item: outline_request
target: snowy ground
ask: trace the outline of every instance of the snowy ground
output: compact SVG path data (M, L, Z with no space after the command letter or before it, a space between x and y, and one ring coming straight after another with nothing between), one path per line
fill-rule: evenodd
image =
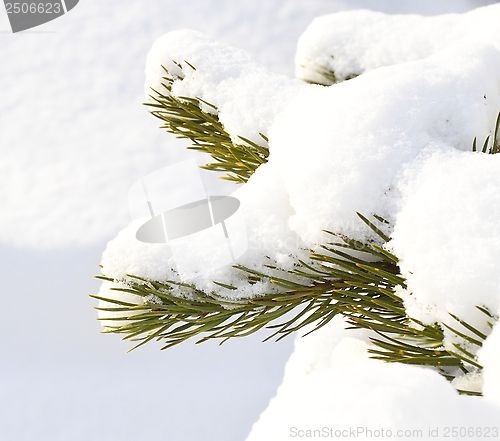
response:
M386 12L416 12L427 14L464 11L493 1L449 0L418 2L396 0L374 1L303 0L241 1L110 1L103 3L84 0L65 17L23 34L10 35L6 13L0 10L0 89L0 267L3 309L0 372L0 435L3 440L142 440L154 438L169 440L243 440L281 381L285 361L291 351L291 342L261 345L258 337L232 342L221 348L209 344L198 347L188 344L161 354L154 345L125 356L126 346L115 338L100 336L91 301L85 294L98 290L98 284L92 280L106 242L128 223L126 194L130 185L146 173L183 155L183 148L155 127L159 124L142 107L145 58L154 40L167 31L188 27L200 30L226 43L249 50L257 61L277 72L292 75L294 54L298 37L315 16L344 9L366 7Z

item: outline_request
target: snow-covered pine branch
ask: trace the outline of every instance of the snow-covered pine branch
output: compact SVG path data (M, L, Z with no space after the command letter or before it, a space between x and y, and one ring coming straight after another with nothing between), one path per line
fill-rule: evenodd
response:
M235 264L189 279L189 287L202 297L194 298L179 284L183 277L163 245L139 243L134 236L139 224L132 224L109 243L102 260L103 274L109 279L97 297L121 301L120 288L143 290L128 275L143 278L146 286L160 287L173 306L198 307L197 316L188 315L181 333L202 322L214 312L213 300L219 301L218 315L240 303L261 314L265 305L257 302L279 299L294 306L294 291L314 288L314 277L304 287L301 264L307 264L309 256L323 256L322 270L350 265L354 277L372 275L375 256L363 260L351 249L342 263L321 251L321 245L329 247L327 230L365 248L381 237L374 229L361 228L356 212L378 215L389 223L381 228L385 239L379 255L397 260L397 272L382 274L394 283L385 294L396 302L408 332L429 331L427 344L405 346L403 328L381 340L373 333L386 331L383 314L359 307L362 291L358 291L351 306L330 289L332 315L304 351L298 353L294 366L308 362L314 374L309 384L301 374L285 381L277 412L286 407L287 394L311 393L321 396L324 377L313 368L318 362L330 374L356 375L358 394L376 379L390 384L391 376L401 389L407 371L412 373L418 386L428 382L453 402L449 391L427 371L388 367L368 358L369 353L385 360L435 366L460 390L482 392L487 399L498 402L498 331L500 255L500 173L500 155L476 152L497 153L500 100L500 42L492 25L500 18L500 4L466 14L433 18L394 16L365 12L345 13L318 20L301 39L297 58L299 78L319 83L323 82L309 72L329 72L334 81L357 77L326 87L275 75L251 61L247 54L192 31L179 31L165 35L155 44L148 58L146 90L158 90L166 73L180 68L171 60L188 60L193 67L180 81L173 81L170 93L176 97L190 97L207 114L217 113L217 120L234 145L243 138L258 144L261 132L268 138L269 156L233 194L240 201L247 227L249 249ZM162 296L152 297L156 305L142 304L143 295L131 292L143 309L156 313L154 320L162 320ZM354 356L367 371L343 369ZM364 284L382 292L385 284L378 279ZM359 329L344 334L344 316ZM202 330L227 331L222 321ZM300 418L300 405L284 419ZM429 360L453 360L446 368ZM202 314L202 303L205 295L211 309ZM175 309L166 310L163 319L173 318ZM473 140L488 139L480 150ZM415 386L412 390L415 396L426 395ZM340 409L332 397L329 409ZM374 299L387 307L388 298ZM194 272L204 262L192 262ZM265 417L258 427L267 427ZM268 415L277 415L271 406ZM376 38L384 28L384 38ZM131 327L138 319L131 316Z

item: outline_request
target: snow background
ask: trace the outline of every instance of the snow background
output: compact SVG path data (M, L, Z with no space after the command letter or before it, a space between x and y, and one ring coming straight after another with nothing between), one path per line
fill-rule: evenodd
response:
M131 184L147 173L186 155L180 144L157 128L158 122L142 107L145 58L154 40L169 30L193 27L224 42L249 51L255 59L276 72L293 76L293 60L298 37L315 16L345 9L363 7L392 13L413 12L428 14L465 11L494 1L451 0L416 2L396 0L376 1L299 0L295 1L153 1L101 2L86 0L66 16L22 34L10 34L6 12L0 11L0 97L0 268L2 303L0 381L0 433L2 440L144 440L153 436L168 440L243 440L281 381L285 362L292 349L292 341L262 344L259 336L228 343L224 346L186 344L162 354L154 344L126 356L126 346L113 337L100 335L92 300L85 295L97 291L99 284L92 279L106 242L128 223L127 191Z

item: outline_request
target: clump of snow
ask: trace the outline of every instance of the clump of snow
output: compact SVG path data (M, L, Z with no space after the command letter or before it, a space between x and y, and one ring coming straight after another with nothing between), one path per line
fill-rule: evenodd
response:
M142 242L136 239L136 232L149 218L142 218L133 222L126 228L121 231L116 238L109 243L103 254L101 263L105 269L105 274L109 274L116 279L123 279L128 274L141 276L151 280L160 280L175 277L175 265L171 251L166 244L156 243L152 244Z
M137 0L109 0L105 2L81 1L74 11L31 32L9 36L8 14L0 14L2 36L1 55L0 160L0 242L12 245L3 247L3 308L21 310L25 321L19 327L19 318L10 313L1 320L5 330L15 329L2 344L3 366L1 384L1 438L5 441L57 439L87 440L95 438L129 440L149 438L232 441L241 439L273 387L289 344L258 347L257 341L241 340L221 349L187 345L166 354L148 350L121 357L123 349L98 336L83 291L96 292L89 278L94 275L97 249L128 223L126 191L136 179L172 161L177 152L176 140L157 128L158 122L141 107L144 57L155 38L170 29L194 27L222 40L251 51L254 57L276 71L292 75L292 60L297 37L314 16L343 8L367 7L392 12L442 13L451 11L460 12L489 0L294 0L186 1L174 3ZM185 384L204 393L194 402L185 393ZM37 253L39 248L70 247L64 251ZM124 418L134 395L134 418ZM156 379L155 387L145 387L139 379ZM243 411L230 397L246 399ZM224 425L206 424L224 414ZM21 283L28 276L36 285ZM123 246L122 253L133 253Z
M178 96L199 97L217 107L220 120L236 142L241 143L237 136L243 136L258 143L264 142L258 133L267 133L277 113L286 106L291 97L306 87L303 83L271 72L253 61L248 53L214 40L199 32L188 30L181 30L168 33L156 41L147 57L145 91L147 96L152 94L152 89L162 93L169 93L160 84L165 73L162 66L173 73L184 75L185 79L174 82L171 94ZM176 63L183 64L182 73ZM203 110L209 111L210 107Z
M500 214L500 155L488 155L480 153L447 151L431 154L407 169L403 176L401 209L397 216L392 243L393 250L400 259L400 267L408 282L408 290L404 296L407 309L409 315L426 323L442 322L459 330L465 331L448 313L465 318L473 325L484 332L488 331L487 316L474 307L485 306L492 312L498 311L500 299L500 228L498 221ZM457 337L451 332L445 329L446 342L452 343Z
M294 342L295 350L285 368L285 377L284 384L298 381L315 372L323 371L329 369L340 361L337 357L332 355L335 352L339 352L339 348L348 344L353 347L357 346L358 350L349 351L346 355L353 363L357 362L356 358L360 358L364 360L366 357L366 349L369 344L369 336L372 335L368 330L360 329L353 329L346 333L346 321L341 316L337 316L330 323L319 330L315 331L308 335L305 334L315 328L311 325L302 331L297 337ZM343 341L347 339L349 343Z
M186 0L171 7L164 2L149 2L146 8L142 0L109 0L97 6L80 3L71 13L34 31L10 36L8 43L0 45L0 59L9 60L0 66L1 85L0 180L1 194L0 239L2 243L34 249L41 248L100 246L128 223L125 192L132 183L161 164L183 157L183 148L157 128L158 124L141 106L144 56L154 40L168 30L193 27L249 51L262 63L280 73L293 74L293 57L297 38L315 16L344 9L367 7L378 10L434 14L452 11L460 12L494 0L436 0L432 2L416 2L409 0L294 0L242 0L235 2L216 0ZM10 33L8 15L4 12L0 17L1 31ZM26 118L28 111L37 118Z
M484 380L482 372L475 372L473 371L469 373L461 376L457 376L451 383L458 391L463 391L474 392L480 394L482 393L484 385Z
M488 43L500 48L500 35L497 31L500 3L473 10L464 14L448 14L431 17L416 15L390 15L379 12L365 10L341 12L322 16L315 19L299 39L296 57L296 77L325 84L325 77L320 73L322 69L332 70L339 81L380 67L425 58L453 44L463 44L470 41Z
M399 197L395 177L405 164L409 164L425 150L437 151L470 150L475 135L482 141L494 124L495 117L500 108L500 53L495 47L475 43L454 46L423 60L378 69L347 82L328 87L312 87L288 106L287 110L281 114L270 133L271 160L278 168L295 214L290 220L291 226L310 245L320 240L319 232L324 228L353 236L362 237L355 211L366 214L375 213L392 220L396 214Z

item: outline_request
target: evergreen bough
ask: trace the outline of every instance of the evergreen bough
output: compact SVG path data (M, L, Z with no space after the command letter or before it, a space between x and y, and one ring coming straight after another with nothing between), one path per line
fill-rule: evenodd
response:
M384 232L389 226L387 221L375 214L371 220L359 213L360 220L375 234L376 241L361 242L334 232L327 232L333 240L320 246L319 251L310 251L308 262L297 260L293 270L286 271L269 262L263 265L267 271L256 271L240 265L233 266L250 285L265 279L280 289L281 293L231 301L215 292L203 292L194 285L173 280L148 280L131 274L119 281L101 274L98 279L117 283L113 290L136 295L143 299L141 304L92 295L96 299L111 303L110 307L96 307L103 311L119 313L115 318L100 318L106 322L104 333L125 334L124 339L136 342L132 350L154 340L163 342L164 350L194 337L199 343L218 338L222 343L230 338L247 336L265 327L273 332L266 338L279 340L308 326L313 326L309 333L322 327L339 314L345 317L350 329L367 329L373 331L371 357L382 361L426 366L436 369L450 381L465 374L482 372L476 354L487 337L480 324L471 324L451 313L455 326L439 323L426 325L408 315L402 299L397 293L399 287L406 288L406 281L399 268L399 260L386 245L391 239ZM242 143L235 143L219 121L217 107L200 98L171 95L173 82L184 78L165 69L163 86L167 93L152 90L153 102L147 103L153 115L163 121L163 128L179 137L189 139L193 144L188 148L209 154L216 162L207 164L202 168L225 173L222 178L244 184L260 165L266 162L269 154L266 135L260 134L266 145L259 145L243 137L238 138ZM479 151L495 155L500 149L500 112L493 131ZM445 328L463 340L463 344L453 343L454 350L446 349L443 342ZM487 307L478 305L490 330L498 319ZM229 291L238 289L219 280L213 283ZM481 391L459 390L462 394L481 395ZM175 64L182 69L195 67L185 62ZM478 151L474 138L472 151Z
M221 178L239 183L245 183L260 165L266 162L269 154L267 146L267 136L259 134L265 145L260 145L244 137L238 137L240 142L234 142L219 120L217 107L198 97L175 96L171 94L174 81L184 79L183 71L184 67L181 63L173 62L181 69L181 74L174 74L163 67L165 74L162 85L167 93L154 90L151 96L152 102L144 103L151 108L151 114L163 121L162 127L178 137L190 140L193 144L187 148L209 154L216 162L206 164L203 169L226 173ZM196 70L190 63L183 61L187 68ZM202 110L203 105L208 110Z

